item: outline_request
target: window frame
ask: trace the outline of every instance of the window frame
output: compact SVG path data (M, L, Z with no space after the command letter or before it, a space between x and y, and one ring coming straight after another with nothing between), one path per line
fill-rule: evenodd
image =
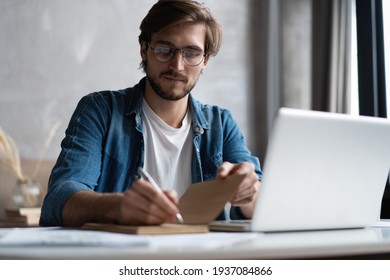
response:
M359 97L359 115L381 117L387 118L386 101L385 63L384 50L383 15L382 0L356 0L356 18L357 40L358 79Z

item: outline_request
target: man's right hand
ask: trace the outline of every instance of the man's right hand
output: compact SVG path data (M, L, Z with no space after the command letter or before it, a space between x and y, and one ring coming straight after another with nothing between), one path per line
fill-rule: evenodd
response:
M176 213L179 212L177 207L178 203L177 193L174 190L159 192L153 188L150 182L141 179L135 181L132 187L123 193L100 193L92 191L79 191L73 194L65 204L62 213L62 218L63 226L70 227L79 227L88 222L107 223L116 223L133 225L140 224L161 224L165 222L176 222Z
M120 206L119 224L160 224L166 222L176 222L176 215L179 211L177 207L178 201L177 193L173 190L166 190L161 193L154 189L150 182L143 179L139 179L134 182L131 188L124 192L122 202Z

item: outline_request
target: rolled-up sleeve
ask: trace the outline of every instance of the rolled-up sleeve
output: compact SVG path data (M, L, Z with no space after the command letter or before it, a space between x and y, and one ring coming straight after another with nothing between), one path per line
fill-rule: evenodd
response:
M108 111L106 102L97 92L83 97L78 104L72 116L67 129L65 137L61 143L61 151L50 177L48 185L48 190L43 203L40 221L40 226L62 226L62 210L67 200L76 192L82 190L94 191L98 181L101 172L102 150L108 117Z

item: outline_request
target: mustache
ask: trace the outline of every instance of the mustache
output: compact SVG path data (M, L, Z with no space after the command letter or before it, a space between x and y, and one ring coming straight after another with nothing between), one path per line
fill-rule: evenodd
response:
M166 76L173 77L173 78L183 80L183 81L187 82L187 80L186 76L183 75L175 71L171 70L168 71L164 72L163 71L160 75L160 77Z

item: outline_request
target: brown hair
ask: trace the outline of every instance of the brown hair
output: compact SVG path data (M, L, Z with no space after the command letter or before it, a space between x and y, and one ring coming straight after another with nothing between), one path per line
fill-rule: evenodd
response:
M199 23L204 23L206 27L205 50L206 56L217 55L220 48L222 37L222 31L219 24L208 9L198 2L189 0L160 0L155 4L153 5L146 16L141 23L140 28L141 32L139 36L139 43L146 42L150 42L152 34L160 31L173 25L188 23L194 24ZM142 61L140 66L145 70L146 65L146 61Z

